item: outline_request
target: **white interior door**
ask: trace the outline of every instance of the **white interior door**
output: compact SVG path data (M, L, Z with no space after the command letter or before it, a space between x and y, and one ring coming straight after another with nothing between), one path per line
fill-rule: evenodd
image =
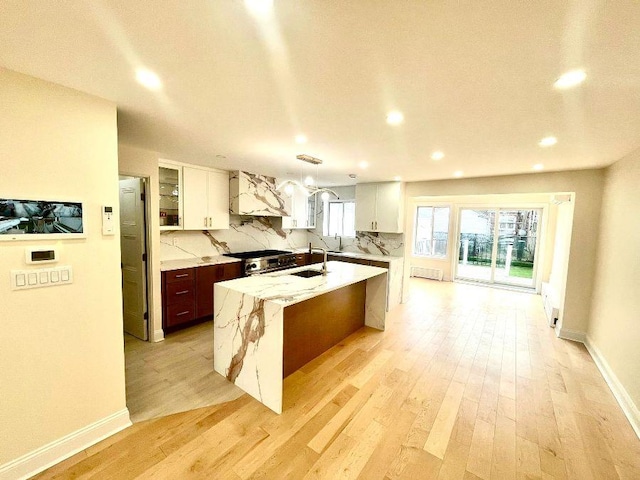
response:
M143 180L139 178L120 180L119 184L120 212L120 226L122 277L124 331L143 340L148 340L147 313L146 258L146 247L145 208L143 198Z

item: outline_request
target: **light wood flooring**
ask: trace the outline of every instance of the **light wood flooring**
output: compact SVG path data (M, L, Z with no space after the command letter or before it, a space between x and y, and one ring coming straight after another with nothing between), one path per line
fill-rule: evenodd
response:
M474 286L412 279L410 302L391 311L385 332L364 328L286 379L284 413L278 416L245 394L230 402L141 422L59 464L36 478L52 478L269 479L346 478L375 479L640 479L640 443L583 345L558 339L545 322L540 296Z
M209 321L168 335L163 342L155 343L144 342L130 335L125 335L125 352L127 405L133 423L233 400L245 393L213 370L213 322Z

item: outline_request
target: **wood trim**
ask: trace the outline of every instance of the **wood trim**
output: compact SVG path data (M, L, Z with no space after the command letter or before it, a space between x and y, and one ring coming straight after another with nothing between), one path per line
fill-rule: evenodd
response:
M317 297L286 307L283 314L283 377L286 377L304 365L344 339L352 333L364 326L365 314L366 280Z

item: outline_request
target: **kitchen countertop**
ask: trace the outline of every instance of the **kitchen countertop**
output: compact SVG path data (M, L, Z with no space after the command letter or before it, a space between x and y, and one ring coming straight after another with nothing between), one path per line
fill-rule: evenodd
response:
M384 331L386 318L387 279L388 269L336 261L328 261L328 275L306 278L290 275L294 272L311 269L320 270L323 263L216 283L214 287L214 313L213 358L214 370L277 413L281 413L283 406L283 369L285 310L292 305L362 281L366 282L366 294L364 300L364 324L370 327Z
M383 255L363 253L359 252L339 251L327 251L328 255L349 257L356 258L360 258L368 260L380 261L387 262L391 262L404 259L403 257L399 257L387 255ZM300 249L296 249L294 253L309 253L309 248L302 248ZM312 253L321 253L317 249Z
M160 271L166 271L205 266L240 262L241 259L219 255L216 256L210 256L186 259L162 261L160 263Z
M298 267L275 272L252 276L216 283L216 286L221 286L243 294L248 294L255 298L272 302L284 306L291 305L323 294L379 275L386 274L387 270L383 268L335 261L328 261L327 266L328 272L326 276L320 275L309 278L305 278L293 275L292 273L309 269L322 270L322 262L306 266Z

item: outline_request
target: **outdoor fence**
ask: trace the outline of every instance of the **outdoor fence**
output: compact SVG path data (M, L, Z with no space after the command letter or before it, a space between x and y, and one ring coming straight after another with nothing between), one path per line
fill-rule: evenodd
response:
M529 267L533 265L535 250L536 236L520 236L510 235L508 236L499 236L497 250L497 265L501 266L505 265L507 257L509 245L512 245L511 258L511 265L518 266ZM465 245L467 245L467 250L466 263L476 265L491 265L493 245L493 235L481 234L469 234L463 233L460 238L459 261L463 262L464 258Z

